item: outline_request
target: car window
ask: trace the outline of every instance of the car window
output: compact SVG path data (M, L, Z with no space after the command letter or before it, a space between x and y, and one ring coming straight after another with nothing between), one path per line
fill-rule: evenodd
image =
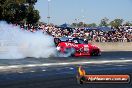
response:
M62 41L67 41L69 39L67 37L63 37L59 39Z
M79 42L77 40L73 40L74 43L78 44Z
M84 40L80 39L78 39L78 43L81 44L87 44Z

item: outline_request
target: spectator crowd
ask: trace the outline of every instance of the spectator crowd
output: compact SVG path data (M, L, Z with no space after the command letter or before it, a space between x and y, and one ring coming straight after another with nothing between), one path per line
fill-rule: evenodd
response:
M39 30L40 30L44 33L46 33L56 38L57 37L77 37L88 41L97 42L132 42L132 26L128 26L122 25L117 28L110 28L113 30L105 31L104 31L96 29L93 29L89 30L91 29L79 28L66 28L58 27L54 25L50 25L40 24L38 26L26 25L20 25L20 26L22 30L26 30L31 32L35 32Z

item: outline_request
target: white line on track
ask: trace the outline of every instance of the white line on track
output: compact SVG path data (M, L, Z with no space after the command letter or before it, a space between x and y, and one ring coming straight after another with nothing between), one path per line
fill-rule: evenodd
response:
M33 73L34 72L36 71L29 71Z
M123 60L126 58L119 58Z
M32 67L39 67L44 66L42 67L46 66L44 67L55 66L62 66L75 65L79 65L92 64L105 64L110 63L108 64L113 63L123 63L132 62L132 60L104 60L100 61L82 61L70 62L66 62L62 63L64 62L56 63L48 63L38 64L34 64L20 65L16 65L4 66L0 66L0 69L15 69L27 67L27 68Z
M124 66L126 65L114 65L120 67Z
M73 70L75 68L70 68L68 69Z
M44 72L47 70L42 70Z
M25 72L17 72L21 74Z

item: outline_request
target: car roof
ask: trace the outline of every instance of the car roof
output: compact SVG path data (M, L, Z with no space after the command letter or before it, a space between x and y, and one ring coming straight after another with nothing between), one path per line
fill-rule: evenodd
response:
M74 39L78 39L80 38L70 37L60 37L62 38L58 38L62 41L73 40Z
M67 37L62 37L58 39L62 40L60 41L66 41L70 39Z

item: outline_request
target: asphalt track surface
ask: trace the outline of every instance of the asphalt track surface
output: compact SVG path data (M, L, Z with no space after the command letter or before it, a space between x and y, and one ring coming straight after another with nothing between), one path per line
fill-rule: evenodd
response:
M79 57L75 58L75 57L64 58L60 57L48 58L38 58L40 59L32 58L28 58L15 60L7 59L8 60L1 59L0 62L0 88L132 88L132 83L130 80L130 83L118 84L87 84L81 85L77 83L76 79L77 67L81 65L86 69L87 74L126 74L130 75L131 80L132 79L132 52L130 51L124 51L120 52L104 52L103 51L102 56L96 57Z

